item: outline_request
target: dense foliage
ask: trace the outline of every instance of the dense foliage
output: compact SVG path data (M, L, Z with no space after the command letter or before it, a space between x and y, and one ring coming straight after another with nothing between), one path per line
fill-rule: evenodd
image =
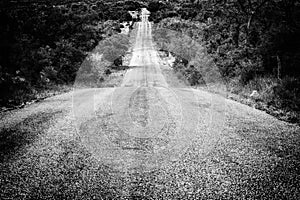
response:
M135 10L142 6L140 3L133 1L108 1L86 0L82 1L74 0L25 0L15 1L8 0L0 2L0 88L1 92L0 101L0 105L6 105L22 103L33 96L40 91L58 84L73 84L77 72L83 61L91 50L95 48L100 41L113 35L120 32L120 21L127 21L132 20L127 10Z
M174 69L179 72L193 85L206 84L206 72L211 66L216 67L224 82L232 93L247 96L254 90L258 91L261 96L257 99L273 106L290 110L299 110L300 88L300 43L300 0L170 0L166 1L148 0L141 1L127 0L123 1L103 0L23 0L17 1L7 0L0 3L0 87L1 91L0 104L10 104L11 98L16 103L26 100L26 95L34 93L43 88L59 84L73 84L77 72L90 51L94 49L102 40L120 32L120 21L127 21L131 19L127 11L141 8L146 6L151 13L150 19L159 27L179 32L195 41L205 49L197 61L193 61L177 56ZM177 50L182 47L183 40L169 46L175 55ZM106 73L111 73L106 69L100 69ZM113 63L112 67L121 63Z
M130 44L128 35L122 34L116 34L104 40L100 41L96 48L90 53L82 63L77 73L74 85L75 88L88 87L101 87L103 82L112 72L128 68L124 66L122 57L125 55L128 50Z
M158 23L158 28L166 28L183 33L199 43L207 49L208 57L212 57L219 71L231 92L249 97L253 90L257 90L261 96L255 100L262 101L269 105L290 110L300 110L300 55L300 2L296 0L201 0L182 1L170 0L167 2L156 2L152 9L153 12L152 17L153 21ZM179 62L182 59L177 59L174 68L178 66L184 74L190 74L185 72L190 70L190 64ZM193 70L201 72L201 66L194 66ZM197 80L192 80L191 84L197 83ZM177 13L175 18L172 13Z

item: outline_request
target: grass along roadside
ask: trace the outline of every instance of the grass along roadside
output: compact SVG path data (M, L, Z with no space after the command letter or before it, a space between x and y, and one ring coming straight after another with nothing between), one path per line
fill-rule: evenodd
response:
M9 100L10 103L0 107L0 112L4 112L16 109L19 109L31 104L36 103L50 97L68 92L72 90L72 85L56 85L54 84L46 88L42 88L38 90L33 90L29 92L27 91L19 91L20 94L15 96L15 99L13 99Z
M253 89L251 93L249 92L247 93L243 91L244 92L237 93L229 92L233 89L229 87L231 86L226 86L222 85L222 86L215 84L211 84L213 85L208 85L198 86L195 88L203 89L213 93L219 94L229 99L236 101L254 108L257 109L264 111L269 114L277 118L277 119L292 123L299 124L300 124L300 113L299 111L291 110L292 109L276 106L276 105L275 101L271 102L267 99L259 94L257 96L253 95L254 96L250 95L256 93ZM226 88L226 90L225 91L219 88Z
M0 102L0 112L4 112L16 109L19 109L31 104L38 102L50 97L61 94L71 91L75 87L81 87L82 85L78 85L76 81L74 82L76 83L67 85L68 84L62 84L58 85L56 84L52 84L42 87L39 89L32 87L31 91L19 89L17 93L13 95L13 98L9 99L8 103ZM112 66L112 68L107 68L109 73L104 73L96 79L101 81L92 87L101 87L99 88L108 87L117 87L121 85L124 76L129 66L128 66L130 62L132 54L132 46L134 45L136 33L136 24L134 29L129 32L129 43L128 50L122 57L122 64L119 66ZM87 87L86 85L82 87Z
M19 91L19 94L14 97L16 98L9 101L10 103L3 106L0 106L0 112L4 112L17 109L20 109L24 107L44 100L47 98L65 93L72 91L75 88L80 87L77 85L56 85L54 84L46 88L42 88L39 90L33 90L29 92L27 91ZM127 66L123 66L125 67L121 70L112 70L110 74L104 76L104 78L97 87L101 88L108 87L117 87L121 85L123 78L123 77L127 70Z
M277 118L277 119L296 124L300 124L300 112L299 108L300 102L299 98L297 98L297 86L295 87L294 91L284 90L290 86L293 80L288 79L278 80L274 78L268 77L263 77L257 78L252 81L245 86L242 86L238 84L232 84L236 81L232 80L229 84L219 84L221 83L194 85L193 87L184 76L184 75L179 72L175 72L172 66L169 61L170 58L167 57L165 53L159 52L159 55L161 60L161 64L163 75L165 76L168 83L171 87L191 87L208 91L213 93L218 94L224 97L263 111Z

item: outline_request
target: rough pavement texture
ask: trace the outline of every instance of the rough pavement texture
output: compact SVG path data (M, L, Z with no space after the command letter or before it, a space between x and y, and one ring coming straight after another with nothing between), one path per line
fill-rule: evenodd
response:
M160 70L159 57L152 45L151 26L146 17L138 25L137 36L130 65L131 69L126 73L121 87L92 89L76 89L72 92L47 99L42 102L17 110L1 114L0 129L0 171L0 199L299 199L300 171L300 131L299 127L278 120L260 111L207 92L188 88L170 88Z

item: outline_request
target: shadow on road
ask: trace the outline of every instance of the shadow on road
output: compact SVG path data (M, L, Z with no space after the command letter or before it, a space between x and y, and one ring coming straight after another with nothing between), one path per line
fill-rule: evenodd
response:
M10 159L23 151L25 146L31 144L36 140L38 136L42 134L49 121L54 118L55 115L62 112L54 112L45 113L47 112L42 112L31 115L23 121L16 124L11 127L5 128L0 131L0 164Z

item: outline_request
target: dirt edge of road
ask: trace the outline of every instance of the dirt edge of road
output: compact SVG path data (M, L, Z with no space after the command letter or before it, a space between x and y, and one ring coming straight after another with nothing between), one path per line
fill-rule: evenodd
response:
M235 94L225 89L227 86L215 84L198 86L190 86L188 83L180 73L176 73L173 69L171 65L165 60L165 56L163 54L159 54L161 60L162 68L162 72L165 77L167 77L166 80L168 80L168 84L174 87L190 87L195 89L202 90L215 94L219 95L229 100L231 100L264 112L272 116L273 116L279 120L287 122L293 124L300 125L300 113L287 111L273 107L274 106L269 106L262 102L256 99L251 97L247 97Z

